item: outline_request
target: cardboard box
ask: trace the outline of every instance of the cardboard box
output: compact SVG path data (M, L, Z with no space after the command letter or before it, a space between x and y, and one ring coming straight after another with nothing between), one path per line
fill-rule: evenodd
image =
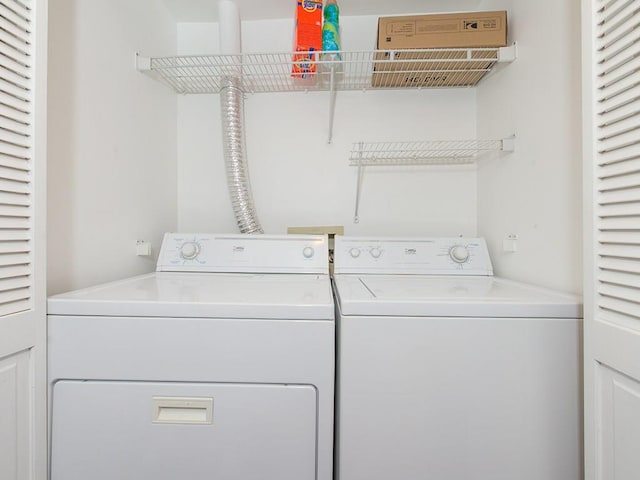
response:
M394 58L392 62L388 52L377 54L377 58L384 61L374 63L374 71L372 79L372 87L432 87L465 86L477 84L487 71L498 59L496 50L473 50L468 57L467 50L457 51L445 51L427 52L421 51L411 52L407 51L399 52L394 52Z
M322 47L322 23L323 17L322 8L323 4L321 0L316 1L312 0L297 0L296 11L296 17L294 41L294 52L303 52L305 53L294 54L292 70L292 77L297 78L306 79L314 76L316 71L317 65L313 54L307 53L321 51Z
M385 50L468 48L479 49L471 51L470 56L466 51L395 52L392 60L388 52L377 53L374 68L372 87L435 87L476 85L497 58L497 53L493 50L481 50L481 47L499 47L507 45L507 22L505 10L494 12L482 12L392 17L379 18L378 49Z
M404 87L409 88L424 88L467 86L476 85L486 73L483 71L477 71L426 71L400 72L396 71L374 72L372 78L372 86L379 88L400 88Z
M380 17L378 25L378 37L377 48L382 50L395 49L455 48L496 47L507 46L507 18L506 11L493 11L491 12L480 12L410 16Z

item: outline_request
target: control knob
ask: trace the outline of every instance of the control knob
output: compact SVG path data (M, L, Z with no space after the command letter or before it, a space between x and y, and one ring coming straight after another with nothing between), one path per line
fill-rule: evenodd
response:
M191 260L196 258L200 252L200 247L198 243L194 241L190 241L183 244L180 249L180 256L184 259Z
M451 247L449 251L449 256L454 262L462 264L468 261L470 255L469 251L467 247L462 245L456 245Z
M304 257L306 258L310 258L313 257L314 253L314 249L312 247L308 246L304 248L302 252Z
M371 247L370 253L371 257L375 258L375 259L379 258L382 254L382 250L381 249L377 247L373 247L372 249Z
M360 256L361 252L359 248L353 247L354 248L350 248L349 253L352 258L357 258Z

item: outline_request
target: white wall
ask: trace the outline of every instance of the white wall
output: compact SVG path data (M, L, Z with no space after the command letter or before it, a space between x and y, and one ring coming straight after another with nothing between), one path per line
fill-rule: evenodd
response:
M365 172L361 200L359 225L353 223L357 169L348 165L349 151L355 141L398 141L476 138L476 94L473 89L425 91L395 91L339 92L337 96L333 144L327 144L329 97L325 92L248 95L245 103L247 154L255 203L259 218L266 233L284 233L289 225L344 225L346 234L423 235L473 235L476 231L476 173L473 167L368 168ZM237 232L227 189L222 154L219 99L217 95L181 96L178 105L179 229L183 231ZM291 51L292 20L242 22L243 51L248 52ZM218 53L217 24L182 23L178 28L179 53L184 54ZM344 50L375 49L377 17L341 17Z
M343 224L347 234L419 235L486 235L498 274L564 290L580 292L580 227L579 68L578 0L527 2L508 0L485 0L479 9L509 9L511 38L519 42L519 58L476 89L340 92L337 99L333 144L326 144L329 99L327 93L254 94L246 98L247 153L257 211L267 233L281 233L290 225ZM128 2L121 0L52 0L50 9L49 164L49 289L51 293L151 270L154 260L135 257L135 240L145 238L159 247L161 233L166 230L236 232L225 180L218 95L179 96L133 69L133 52L160 55L218 52L217 23L181 23L177 28L159 0ZM366 169L358 225L353 223L357 169L348 166L349 151L353 142L477 138L497 138L516 133L517 152L480 162L479 171L466 167ZM290 51L292 35L292 20L243 21L244 52ZM342 17L343 49L374 49L376 17ZM502 253L502 241L508 234L518 234L518 253Z
M176 96L164 87L135 70L134 59L136 50L148 54L170 54L175 51L176 39L175 24L159 0L136 1L118 0L51 0L49 10L48 203L48 289L50 294L153 270L154 260L135 256L136 239L149 240L159 249L162 232L176 228Z
M482 138L497 138L514 133L517 137L515 153L481 162L478 173L478 233L488 239L496 274L567 291L580 292L582 273L580 104L580 0L558 2L551 0L533 2L492 0L482 3L482 9L508 9L511 40L517 40L518 56L516 61L490 78L478 88L478 135ZM510 233L518 236L516 253L503 253L502 242Z

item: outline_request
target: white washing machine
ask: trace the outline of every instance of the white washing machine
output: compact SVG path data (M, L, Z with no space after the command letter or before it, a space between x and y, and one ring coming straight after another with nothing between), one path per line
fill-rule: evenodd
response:
M449 480L579 480L581 476L581 302L579 298L494 277L485 241L476 238L390 239L336 237L335 247L334 286L337 312L338 352L336 463L339 480L407 480L426 479Z
M334 307L328 269L327 236L207 235L166 234L160 253L157 272L52 297L48 300L49 338L49 371L51 395L51 480L233 479L240 480L331 480L333 461L334 352Z

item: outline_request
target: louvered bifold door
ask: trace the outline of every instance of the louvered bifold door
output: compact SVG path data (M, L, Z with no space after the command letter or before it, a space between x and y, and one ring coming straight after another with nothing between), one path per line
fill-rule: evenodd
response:
M0 316L31 309L32 287L32 185L33 140L32 127L33 122L32 99L32 59L30 1L15 1L0 2Z
M585 469L587 480L637 480L640 476L640 195L640 0L582 0L589 10L590 21L585 21L584 47L590 53L583 55L585 72L590 77L585 80L585 202L586 216L585 273Z
M41 480L47 477L47 449L46 308L45 212L46 208L46 140L47 0L0 0L0 480Z
M599 284L598 301L600 312L612 321L632 325L640 330L640 78L640 14L638 10L640 3L636 0L602 1L602 8L599 12L597 39L598 85L597 137L598 142L597 179L597 221L599 254L598 275Z

